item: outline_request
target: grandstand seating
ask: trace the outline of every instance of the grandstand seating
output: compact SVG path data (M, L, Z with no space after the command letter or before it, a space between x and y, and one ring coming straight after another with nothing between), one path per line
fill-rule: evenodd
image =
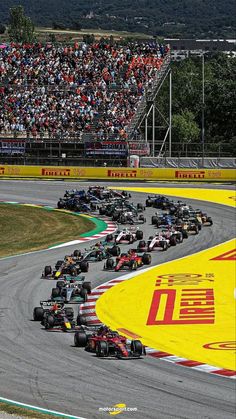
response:
M140 43L136 42L125 45L111 45L105 40L90 45L83 42L79 45L69 46L61 46L34 44L17 45L13 43L0 50L0 134L7 137L17 133L18 137L25 136L45 138L57 136L64 138L74 135L80 141L109 140L113 139L126 141L134 135L136 122L143 110L144 104L143 98L157 82L166 64L169 51L168 47L164 47L153 42Z

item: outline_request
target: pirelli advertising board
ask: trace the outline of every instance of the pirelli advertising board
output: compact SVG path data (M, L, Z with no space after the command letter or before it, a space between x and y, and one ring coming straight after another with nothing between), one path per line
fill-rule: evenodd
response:
M68 178L103 179L142 180L165 180L190 181L235 181L236 177L236 169L171 169L145 168L111 168L101 167L103 168L85 167L49 166L30 166L8 165L0 165L0 177L29 177L52 178Z

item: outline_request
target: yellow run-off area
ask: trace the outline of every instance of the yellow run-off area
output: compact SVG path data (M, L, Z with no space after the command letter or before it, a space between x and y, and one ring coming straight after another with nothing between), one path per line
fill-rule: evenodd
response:
M236 292L235 276L236 244L234 239L225 243L189 256L151 268L141 273L136 273L127 280L111 288L98 299L96 306L96 314L102 322L117 330L127 331L126 335L139 337L144 344L153 348L185 358L227 369L235 370L236 332L235 316ZM216 190L175 189L147 188L141 190L147 193L156 193L210 201L235 206L235 200L231 198L234 194L230 191ZM129 190L140 190L140 188L129 188Z
M156 194L165 195L190 199L195 199L222 204L235 207L236 203L236 194L235 190L208 189L188 188L167 188L147 187L143 188L137 187L117 187L113 189L127 190L135 192L144 192L149 195Z

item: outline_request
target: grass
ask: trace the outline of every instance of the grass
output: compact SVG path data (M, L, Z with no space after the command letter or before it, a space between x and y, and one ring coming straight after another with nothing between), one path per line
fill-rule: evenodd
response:
M72 240L77 239L81 234L94 229L95 226L93 222L86 218L67 213L56 211L49 211L42 208L37 208L25 206L8 204L3 204L0 204L0 229L1 233L0 250L0 257L3 257L30 251L43 249L53 245Z
M14 419L14 416L23 417L27 417L33 419L51 419L56 417L58 417L52 414L44 414L37 411L32 410L24 408L14 405L2 402L0 402L0 412L4 412L10 415L14 415L13 418ZM59 417L63 419L63 415Z

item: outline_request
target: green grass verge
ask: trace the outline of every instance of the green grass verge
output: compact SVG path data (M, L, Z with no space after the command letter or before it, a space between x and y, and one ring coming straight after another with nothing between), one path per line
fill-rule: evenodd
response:
M13 405L11 404L0 402L0 415L2 411L10 415L15 415L12 417L17 416L22 418L27 417L28 417L32 419L52 419L52 417L57 417L54 415L44 414L37 411L32 410ZM59 416L62 418L63 419L63 416Z
M0 257L3 257L47 248L54 245L72 240L78 239L81 234L95 229L95 225L90 219L67 213L56 211L48 211L44 209L21 205L16 205L0 203L0 229L1 233L0 250Z

